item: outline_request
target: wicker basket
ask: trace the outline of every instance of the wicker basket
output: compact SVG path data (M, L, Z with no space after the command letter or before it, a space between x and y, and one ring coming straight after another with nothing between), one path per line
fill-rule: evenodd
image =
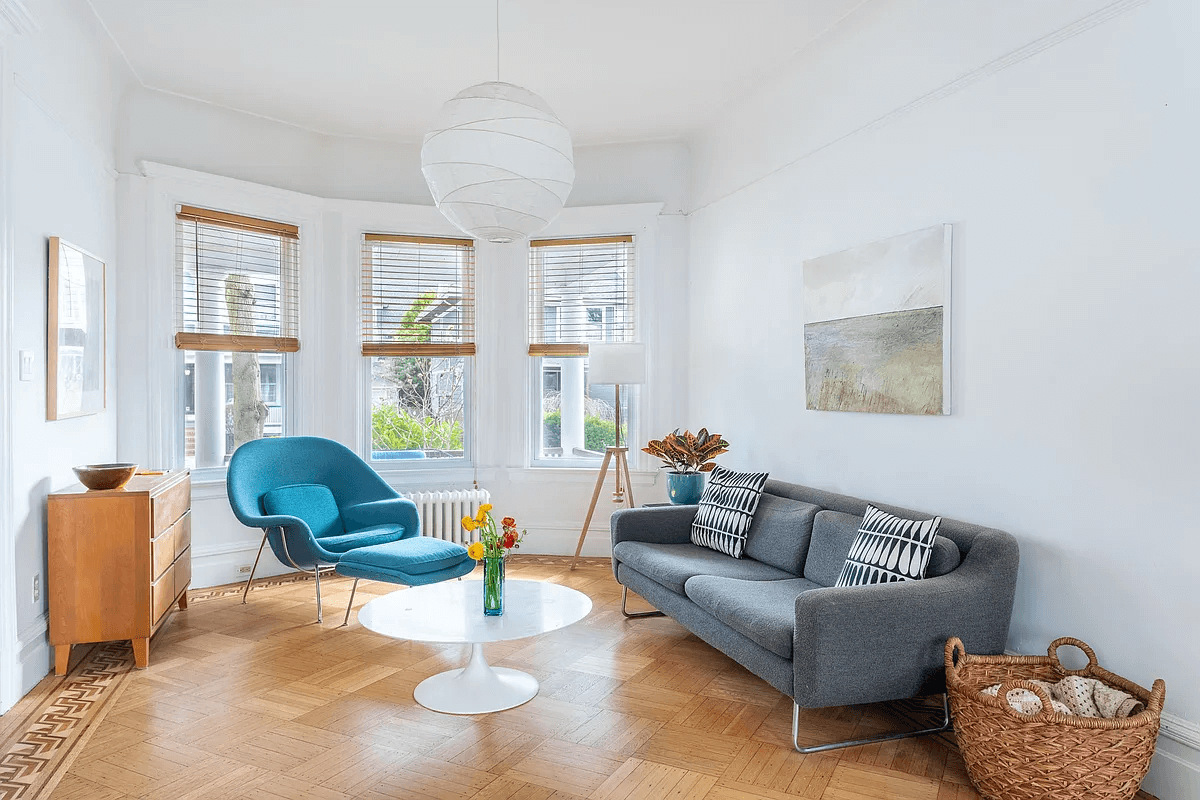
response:
M1049 798L1077 800L1114 800L1134 797L1149 767L1154 751L1165 694L1165 683L1156 679L1152 692L1100 667L1091 648L1077 639L1066 637L1051 642L1047 656L969 656L959 638L948 639L945 652L946 681L957 739L971 779L986 800L1045 800ZM1053 683L1069 675L1096 678L1141 700L1146 709L1125 719L1088 718L1054 712L1047 692L1029 681L1036 679ZM1037 693L1043 708L1037 715L1022 715L1006 702L1007 691L1021 687ZM1086 653L1090 662L1083 670L1067 670L1057 659L1057 649L1063 645L1073 645ZM981 694L982 689L1001 683L996 697Z

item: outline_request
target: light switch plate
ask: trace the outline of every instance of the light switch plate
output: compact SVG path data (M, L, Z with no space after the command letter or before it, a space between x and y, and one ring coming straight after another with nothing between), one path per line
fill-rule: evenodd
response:
M32 350L19 350L19 379L22 381L31 381L33 377L34 359L34 354Z

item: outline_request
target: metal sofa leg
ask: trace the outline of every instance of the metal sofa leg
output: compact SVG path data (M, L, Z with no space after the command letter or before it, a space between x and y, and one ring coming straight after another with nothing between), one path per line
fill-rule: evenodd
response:
M621 612L627 618L640 618L647 617L666 616L663 612L659 611L639 612L628 612L626 606L628 590L628 586L622 586L622 599Z
M264 547L266 543L268 534L266 529L264 529L264 534L253 566L244 588L242 604L246 604L249 590Z
M792 738L794 749L803 754L808 754L904 738L914 737L942 732L951 728L951 716L948 695L943 694L943 707L944 717L943 721L939 726L913 731L909 731L885 734L859 739L802 747L798 743L799 706L793 702Z
M343 627L347 625L356 591L360 578L355 578L343 623L342 624Z

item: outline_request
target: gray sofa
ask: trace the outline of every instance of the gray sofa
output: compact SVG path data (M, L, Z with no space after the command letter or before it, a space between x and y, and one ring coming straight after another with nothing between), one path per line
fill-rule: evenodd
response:
M939 727L798 749L806 752L942 730L950 725L944 693L944 644L949 637L959 636L970 653L996 654L1004 651L1012 611L1019 556L1016 540L1006 532L943 518L926 579L859 587L833 588L865 511L867 500L773 480L766 483L741 560L690 543L690 528L698 506L656 507L616 511L611 519L612 561L615 577L624 588L622 610L628 615L624 600L629 589L794 700L793 744L799 709L858 704L942 693L945 718ZM881 509L910 519L926 519L934 515L874 502Z

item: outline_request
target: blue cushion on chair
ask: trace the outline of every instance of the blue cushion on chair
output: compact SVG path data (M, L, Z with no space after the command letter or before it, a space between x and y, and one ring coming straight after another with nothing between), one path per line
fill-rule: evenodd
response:
M266 492L262 497L264 511L270 515L284 515L296 517L304 521L316 538L339 536L345 533L343 524L337 504L332 493L328 487L318 484L299 484L280 487Z
M402 525L386 524L350 531L340 535L319 537L319 545L329 551L335 553L345 553L351 550L392 542L401 539L406 531Z
M468 559L467 550L462 545L430 537L417 536L372 546L356 548L346 553L338 564L362 573L372 572L382 575L401 573L408 575L418 575L434 572L455 566ZM380 577L376 580L388 580L388 577ZM363 574L356 577L371 577Z

